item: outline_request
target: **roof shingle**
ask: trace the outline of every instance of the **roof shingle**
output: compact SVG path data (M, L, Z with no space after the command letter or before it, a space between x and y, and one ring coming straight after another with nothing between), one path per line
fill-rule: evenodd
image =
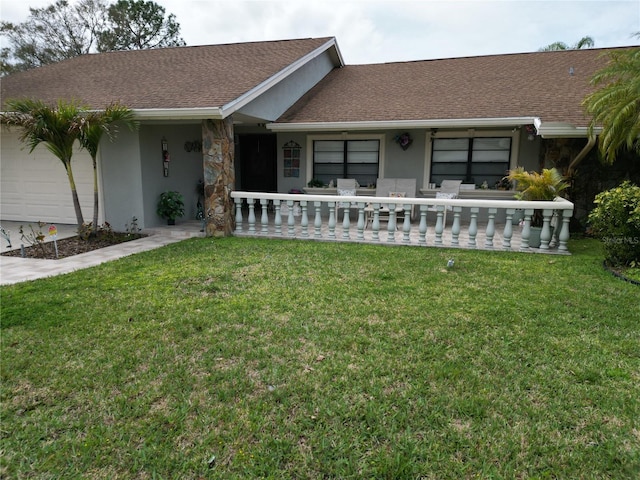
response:
M258 42L115 52L85 55L2 78L2 101L11 98L36 98L48 102L55 102L59 99L78 101L91 108L102 108L115 101L134 109L159 109L220 107L237 98L312 51L328 42L331 38L306 39Z
M591 49L566 51L484 56L422 61L348 66L334 70L280 117L277 123L390 121L402 120L540 117L546 122L568 122L580 127L589 124L581 106L582 99L593 89L589 83L594 72L605 65L607 59L603 55L612 49Z

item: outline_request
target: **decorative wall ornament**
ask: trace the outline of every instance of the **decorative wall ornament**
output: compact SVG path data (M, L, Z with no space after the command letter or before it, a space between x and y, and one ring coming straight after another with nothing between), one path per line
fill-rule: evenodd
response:
M284 144L283 148L284 168L284 177L300 177L300 166L301 146L296 142L292 140Z
M163 162L163 173L164 177L168 177L169 175L169 168L170 156L168 150L168 144L167 140L163 137L161 141L162 156Z
M186 141L184 145L184 148L186 152L194 152L198 153L202 152L202 142L198 140L193 140L195 141Z
M412 144L413 140L408 132L406 132L395 136L394 140L395 140L398 145L404 150L407 150L411 144Z

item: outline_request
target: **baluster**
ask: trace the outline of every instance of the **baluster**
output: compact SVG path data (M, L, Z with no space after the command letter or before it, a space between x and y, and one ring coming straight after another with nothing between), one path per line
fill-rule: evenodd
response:
M560 231L560 227L559 223L560 221L559 210L554 210L550 225L552 234L551 240L549 246L550 248L554 248L558 246L558 238Z
M512 222L513 216L515 213L515 209L506 209L506 217L504 230L503 237L503 247L506 251L511 249L511 240L513 232L513 227Z
M436 205L437 212L437 216L435 228L435 242L434 242L436 246L443 246L442 236L444 228L443 219L444 214L445 206L441 205Z
M328 224L329 230L329 235L328 233L329 238L334 239L336 238L335 232L336 222L336 202L328 202L329 210L329 220Z
M563 252L568 252L567 243L569 239L570 235L569 227L570 219L573 213L573 210L562 210L562 223L561 230L559 236L559 242L558 251Z
M243 220L242 211L242 199L240 198L235 198L236 213L235 217L236 227L235 232L238 233L238 234L242 232L242 224Z
M282 230L281 228L282 224L281 209L281 201L279 200L275 200L274 202L275 214L274 227L275 225L275 232L278 236L282 234Z
M411 205L405 203L404 208L403 234L403 244L410 244L411 216Z
M255 234L256 230L255 225L256 221L255 212L255 199L252 198L247 200L249 209L248 216L249 233L254 234Z
M314 201L315 212L314 229L315 227L314 234L314 238L322 238L322 222L321 213L322 201Z
M520 250L527 251L529 248L529 242L531 231L531 220L534 210L532 209L524 209L524 218L522 230L521 235L521 245Z
M497 208L488 208L488 221L486 229L485 248L491 249L494 247L493 240L495 233L495 216L497 213Z
M295 236L295 221L293 207L294 201L292 200L287 200L288 212L288 235L291 237Z
M427 213L428 205L420 205L420 212L419 235L419 243L422 245L426 245L427 221Z
M469 238L468 242L468 246L472 248L476 248L477 244L476 243L476 238L478 230L477 219L479 211L479 207L470 207L470 215L471 215L469 228L468 232Z
M301 224L301 233L302 237L306 237L305 238L309 236L308 227L309 222L307 208L307 201L300 201L301 211L302 209Z
M451 232L452 230L452 238L451 245L455 246L459 246L459 234L461 229L460 220L461 212L463 207L457 206L453 206L453 215L454 217Z
M260 199L261 209L262 210L261 217L261 233L265 234L268 233L268 202L270 202L266 199Z
M364 212L365 205L364 201L357 203L358 209L357 233L357 240L364 240L365 216L365 210Z
M389 214L387 230L388 235L387 236L387 242L391 243L395 243L396 218L396 214L395 210L396 204L388 204Z
M350 202L343 202L343 212L342 235L342 239L350 239L350 231L349 233L350 227Z
M374 211L372 225L372 239L375 241L379 241L380 220L379 219L380 203L373 203L373 209Z
M554 210L546 209L543 212L543 226L540 235L540 250L549 250L549 243L551 239L551 233L550 224L551 216Z

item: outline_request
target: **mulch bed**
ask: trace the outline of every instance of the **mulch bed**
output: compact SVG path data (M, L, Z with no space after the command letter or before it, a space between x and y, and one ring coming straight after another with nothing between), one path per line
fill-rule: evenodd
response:
M144 237L147 235L137 234L133 235L124 233L112 233L112 234L86 240L82 240L78 236L57 240L58 253L58 257L56 258L55 247L53 241L46 242L40 245L24 247L24 257L36 259L59 259L68 257L88 252L129 241ZM2 252L2 256L23 257L22 253L20 249Z

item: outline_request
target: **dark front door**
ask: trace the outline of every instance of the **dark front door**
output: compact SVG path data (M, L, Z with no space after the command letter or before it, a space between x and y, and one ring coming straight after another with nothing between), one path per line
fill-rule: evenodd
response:
M240 190L247 191L277 192L277 159L276 134L247 134L245 135L239 135L237 149L237 157L240 163Z

